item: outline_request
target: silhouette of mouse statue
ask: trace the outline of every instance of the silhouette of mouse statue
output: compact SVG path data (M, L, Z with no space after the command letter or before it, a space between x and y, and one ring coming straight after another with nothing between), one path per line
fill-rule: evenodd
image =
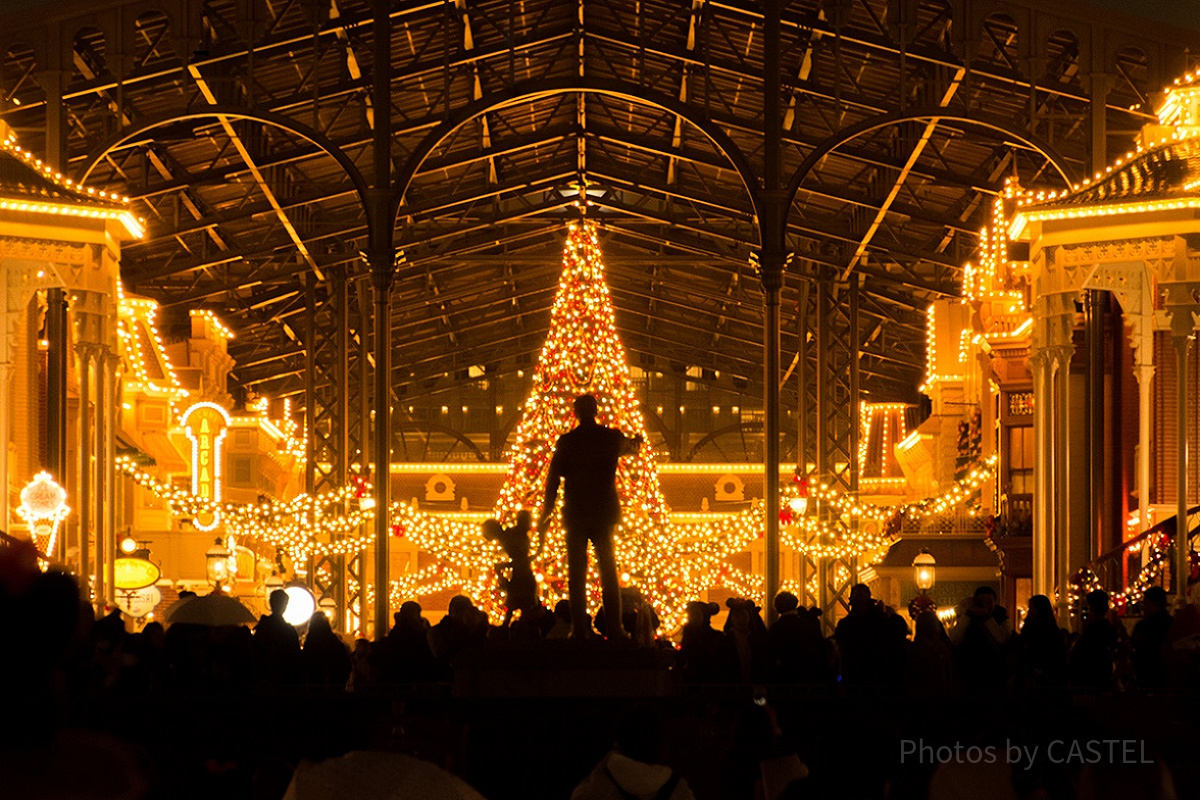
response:
M483 524L483 533L486 539L498 541L510 561L495 564L499 587L505 596L506 614L503 625L508 626L515 611L521 611L523 615L538 604L537 582L531 567L529 531L533 520L529 511L523 510L517 513L515 525L505 529L497 519L488 519Z

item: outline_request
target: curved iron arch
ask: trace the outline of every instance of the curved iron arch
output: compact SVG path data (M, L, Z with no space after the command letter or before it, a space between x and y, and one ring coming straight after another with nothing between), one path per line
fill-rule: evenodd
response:
M763 422L737 422L711 431L694 444L682 462L690 463L703 447L723 435L736 432L742 434L759 435L763 434Z
M79 180L84 182L103 157L113 149L158 127L172 123L195 119L223 117L253 121L285 130L309 142L334 159L350 179L365 208L369 206L368 186L362 174L344 151L327 137L306 125L276 112L232 106L213 105L182 113L166 114L122 131L110 140L100 145L89 154ZM370 215L367 220L370 227Z
M440 144L458 128L485 113L530 99L574 92L592 93L617 97L666 110L689 122L701 131L729 161L741 179L757 219L761 216L756 188L758 179L746 157L732 140L689 105L655 91L617 81L582 78L562 78L545 81L523 81L503 91L474 101L456 110L445 120L430 131L414 149L393 181L395 192L391 216L394 228L397 224L401 204L420 166Z
M1006 126L938 108L882 114L862 120L841 130L821 143L813 152L808 155L794 173L787 186L785 214L785 224L790 214L795 198L803 182L819 162L843 144L868 133L907 121L949 121L986 128L1009 136L1028 146L1046 158L1069 187L1072 183L1072 178L1061 155L1046 142Z
M477 461L484 463L490 461L487 457L470 438L457 429L435 423L398 422L393 421L393 431L398 433L413 432L428 434L439 433L446 435L465 446L475 456Z

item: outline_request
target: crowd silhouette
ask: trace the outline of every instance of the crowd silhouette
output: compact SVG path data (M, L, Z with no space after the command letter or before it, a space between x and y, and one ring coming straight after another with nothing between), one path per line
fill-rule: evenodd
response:
M1090 691L1150 690L1196 686L1200 679L1200 609L1192 604L1173 616L1162 588L1148 588L1140 606L1141 618L1128 630L1102 590L1089 593L1077 633L1059 626L1047 596L1030 597L1022 626L1015 632L992 587L983 586L962 603L949 627L930 609L919 614L910 629L906 619L873 597L865 583L852 587L848 609L828 638L822 633L820 609L802 607L794 595L784 591L773 599L778 618L768 627L753 600L728 597L721 629L712 625L722 606L699 600L687 604L687 621L673 639L661 630L658 614L634 587L624 587L620 625L610 625L602 608L594 620L584 615L591 640L657 649L670 655L669 666L680 685L748 685L878 687L919 697L967 695L1021 688ZM83 692L195 689L315 687L326 691L364 691L369 687L449 682L462 656L579 639L569 600L561 600L551 612L535 596L510 605L503 622L497 625L465 595L454 596L442 618L431 626L418 602L407 600L393 616L394 627L376 641L343 639L319 610L299 629L283 619L289 596L278 589L268 598L271 611L250 627L151 623L132 634L118 610L94 620L90 606L81 603L73 578L56 573L40 573L33 581L42 624L25 629L38 654L29 664L61 669L65 683ZM553 666L554 650L546 650L549 666Z
M496 624L466 596L454 597L442 618L431 625L417 601L406 601L394 615L394 627L376 641L343 639L320 611L299 628L285 622L287 594L279 590L270 596L270 611L251 627L151 623L133 634L117 611L96 620L70 575L12 566L19 549L6 548L0 573L0 607L18 632L28 657L0 660L4 683L24 689L9 702L15 718L35 721L20 733L34 736L43 709L144 696L221 697L229 694L262 697L418 697L453 681L464 664L486 664L491 653L535 652L541 669L553 671L565 654L588 650L609 664L651 649L660 654L682 697L755 697L730 720L729 747L705 796L661 757L655 715L642 710L618 721L611 751L587 773L578 773L575 797L802 797L790 788L809 773L765 699L797 692L833 697L1004 698L1025 691L1076 695L1173 691L1195 687L1200 679L1200 608L1189 606L1172 616L1162 589L1148 589L1139 608L1141 619L1130 630L1102 592L1091 593L1077 634L1058 626L1049 598L1033 596L1018 631L990 587L982 587L960 604L955 620L947 627L932 610L918 614L911 633L905 619L873 597L867 585L853 586L849 608L828 637L823 634L821 613L785 591L773 599L777 617L769 627L753 600L733 597L723 603L695 600L687 606L687 622L674 638L662 630L655 609L634 589L626 586L618 635L602 613L588 623L589 640L581 642L566 599L552 611L535 602ZM724 609L724 624L712 624Z

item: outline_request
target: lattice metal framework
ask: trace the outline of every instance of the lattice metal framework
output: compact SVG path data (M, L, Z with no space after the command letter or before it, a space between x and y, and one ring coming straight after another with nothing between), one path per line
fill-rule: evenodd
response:
M463 121L412 172L398 219L398 239L407 257L396 286L394 381L435 381L440 391L465 367L488 362L510 372L516 356L537 352L553 291L562 226L582 178L601 219L622 336L634 357L671 351L686 362L750 381L748 395L761 393L759 290L745 263L758 238L747 188L725 148L734 147L754 171L762 152L761 11L755 3L462 0L450 4L393 3L392 115L396 168L421 149L429 130L451 118ZM129 287L179 307L203 305L223 312L240 334L232 345L242 385L273 396L303 394L305 353L286 332L305 311L300 276L356 263L365 247L365 215L337 161L295 130L214 110L247 110L310 129L368 172L372 123L370 55L373 27L366 0L168 0L155 7L115 0L89 15L22 15L19 1L0 34L3 112L28 145L77 176L92 164L90 180L132 195L152 234L124 252ZM1069 173L1081 174L1097 141L1088 113L1092 93L1105 99L1102 145L1115 153L1149 113L1149 92L1182 68L1184 47L1199 45L1197 34L1062 8L1045 18L1034 1L800 0L783 11L784 174L836 143L798 185L787 234L792 251L830 270L863 274L862 326L886 325L886 334L865 344L861 372L874 398L911 399L920 372L920 312L929 300L953 292L991 195L1011 173L1029 184L1061 184L1050 155ZM784 287L785 308L798 300L798 280ZM785 331L785 353L797 342Z

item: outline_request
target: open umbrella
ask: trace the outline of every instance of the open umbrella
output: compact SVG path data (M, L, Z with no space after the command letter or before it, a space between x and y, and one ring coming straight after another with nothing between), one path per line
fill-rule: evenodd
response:
M404 754L375 751L356 751L315 764L303 761L295 772L283 800L342 800L347 797L356 800L486 800L461 779L433 764Z
M222 594L215 593L186 599L171 606L166 615L167 621L173 624L184 623L212 626L236 625L254 623L257 619L253 613L236 599Z

